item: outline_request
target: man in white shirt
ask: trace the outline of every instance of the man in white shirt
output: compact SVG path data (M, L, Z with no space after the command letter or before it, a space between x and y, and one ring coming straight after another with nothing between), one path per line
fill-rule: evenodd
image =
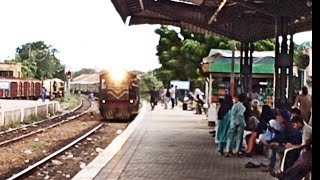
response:
M171 88L169 89L172 106L172 110L174 108L175 104L175 90L174 85L171 85Z

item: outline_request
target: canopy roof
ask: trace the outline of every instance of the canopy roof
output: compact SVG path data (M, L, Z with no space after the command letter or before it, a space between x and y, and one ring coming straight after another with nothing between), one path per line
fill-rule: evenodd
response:
M293 27L294 33L312 30L312 0L286 0L282 1L276 0L111 0L124 22L131 16L129 25L148 24L153 24L174 25L194 32L210 34L219 34L229 38L244 42L252 42L263 39L275 37L275 28L278 17L282 17L282 20L288 20Z
M69 83L72 84L94 84L99 83L99 74L82 74L77 77L73 78L71 82Z
M252 69L252 73L257 74L274 74L274 66L275 58L270 56L266 57L253 57ZM212 73L230 73L231 71L231 65L232 57L225 57L221 56L213 62L209 63L209 72ZM240 73L240 58L236 56L235 61L234 72L236 73Z

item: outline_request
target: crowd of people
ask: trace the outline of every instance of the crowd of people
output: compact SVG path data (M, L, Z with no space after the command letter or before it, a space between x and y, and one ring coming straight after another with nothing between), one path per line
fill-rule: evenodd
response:
M269 162L262 170L279 179L287 180L299 180L308 175L312 169L312 107L311 95L309 95L307 87L303 87L301 95L297 96L291 109L278 108L274 108L269 104L259 105L256 92L251 95L239 94L234 97L227 95L222 99L219 100L217 115L218 124L217 131L210 131L218 144L217 152L222 156L229 157L245 156L250 157L257 155L267 155ZM153 87L148 91L150 94L150 102L152 111L160 99L164 105L164 109L173 108L178 105L179 92L177 86L171 85L169 88L158 91ZM204 98L204 93L197 87L194 92L190 92L185 95L183 102L188 104L188 110L195 110L195 114L207 113ZM248 161L245 168L256 168L260 166ZM280 165L278 169L276 166L277 162ZM276 161L278 155L280 162Z
M159 100L164 106L164 110L169 108L174 109L179 103L179 101L186 105L185 111L186 110L196 111L195 112L195 114L207 114L208 105L205 103L204 94L199 88L195 88L194 92L188 92L184 91L183 95L181 90L180 92L177 86L178 85L170 85L170 88L163 88L159 90L157 90L153 85L148 92L150 95L150 102L151 110L154 110L155 106L157 105ZM179 99L180 96L180 101Z
M291 109L283 109L273 108L269 105L262 105L261 114L258 107L259 102L255 99L252 99L241 93L233 98L227 94L220 102L219 108L217 112L218 126L215 139L218 146L217 150L220 155L225 157L240 156L244 156L251 157L258 154L263 155L268 154L269 164L261 170L264 172L268 172L273 176L282 179L299 180L306 176L311 172L312 166L312 154L311 150L312 146L312 119L311 110L312 104L311 97L308 93L308 89L303 86L301 95L297 96L296 100ZM245 168L256 168L260 166L248 161ZM280 156L279 168L276 167L277 160L276 155Z

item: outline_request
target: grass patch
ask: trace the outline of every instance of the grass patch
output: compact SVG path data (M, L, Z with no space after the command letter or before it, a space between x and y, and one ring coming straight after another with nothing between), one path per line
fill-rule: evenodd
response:
M43 149L48 145L38 142L34 143L30 146L33 150L39 150Z
M0 128L0 132L5 131L11 129L17 128L21 126L22 125L18 122L16 122L5 126L1 126Z
M7 130L9 128L2 126L0 126L0 132L3 131Z
M38 121L39 119L39 117L35 115L31 115L31 116L23 122L26 124L30 124Z
M22 125L18 122L14 122L16 123L13 123L7 126L7 129L12 128L16 128L21 126Z
M71 110L78 106L80 104L80 100L78 96L68 95L66 96L62 99L60 101L60 105L63 109L67 110Z

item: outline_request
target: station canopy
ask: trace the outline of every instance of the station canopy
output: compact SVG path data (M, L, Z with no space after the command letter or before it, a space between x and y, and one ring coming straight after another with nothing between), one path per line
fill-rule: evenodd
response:
M308 31L312 30L312 0L111 0L124 23L130 16L129 25L150 24L154 24L171 25L183 28L196 33L213 34L218 34L236 40L243 42L254 42L258 40L275 37L276 27L283 20L293 27L293 33Z
M274 51L265 51L257 52L259 51L254 51L252 55L252 61L253 59L252 66L252 73L257 74L274 74L275 69L274 67L275 59L274 55L275 55ZM211 49L209 55L210 56L217 54L219 54L216 59L208 64L208 73L230 73L231 71L232 56L232 52L231 50ZM240 53L239 51L235 51L234 60L234 72L236 73L240 73Z

